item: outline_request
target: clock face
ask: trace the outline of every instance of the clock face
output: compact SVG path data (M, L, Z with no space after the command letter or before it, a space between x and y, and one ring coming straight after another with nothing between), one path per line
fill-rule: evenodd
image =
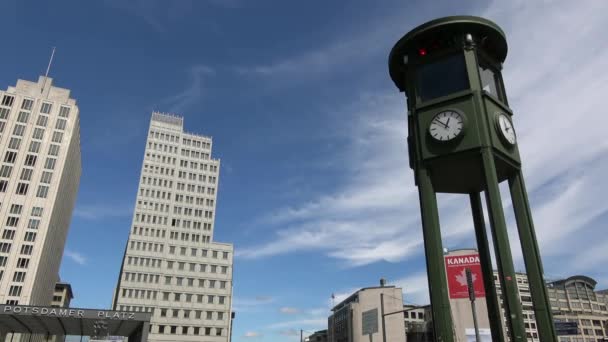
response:
M435 115L429 126L429 132L432 138L439 141L450 141L462 134L464 127L464 119L462 114L453 110L445 110Z
M516 136L515 131L513 125L511 121L507 115L503 113L499 113L497 116L497 126L499 132L501 136L508 144L513 145L516 143Z

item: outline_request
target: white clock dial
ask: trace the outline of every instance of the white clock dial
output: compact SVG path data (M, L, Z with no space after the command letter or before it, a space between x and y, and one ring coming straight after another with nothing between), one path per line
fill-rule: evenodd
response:
M446 110L435 115L429 126L429 134L435 139L439 141L448 141L454 139L460 135L464 128L464 120L461 114L453 110Z
M502 113L498 113L498 129L504 140L511 145L514 145L516 142L516 135L511 121L506 114Z

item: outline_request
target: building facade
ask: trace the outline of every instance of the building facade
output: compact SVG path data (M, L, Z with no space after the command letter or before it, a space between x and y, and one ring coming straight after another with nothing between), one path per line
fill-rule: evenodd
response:
M576 275L562 280L547 282L547 288L553 314L554 322L576 322L578 326L578 334L559 336L559 342L601 342L608 341L608 296L601 291L595 291L596 281L586 276ZM526 274L517 272L516 278L522 306L527 338L531 342L540 341L538 334L530 291ZM503 302L499 288L497 287L501 307ZM495 281L498 286L497 274L495 272Z
M114 297L114 310L152 312L149 341L195 341L224 342L230 339L231 322L233 245L213 242L214 224L220 161L211 158L212 138L183 132L183 118L154 112L151 119L131 227L118 282Z
M415 305L403 305L403 315L405 327L406 341L409 342L421 342L434 341L432 333L432 314L430 305L421 306Z
M403 304L402 289L392 286L381 286L364 288L356 292L335 306L332 310L333 314L328 319L328 329L327 336L329 342L355 342L382 341L386 334L386 341L405 341L405 330L403 318ZM382 314L382 305L384 309L384 325ZM384 334L383 327L387 328Z
M70 306L71 301L73 298L73 294L71 286L69 283L62 282L58 282L55 287L54 292L53 299L50 306L55 307L66 308Z
M79 110L74 99L70 97L70 90L52 86L53 79L41 76L37 82L18 80L16 85L0 92L0 219L2 225L0 236L0 303L12 305L51 305L61 261L79 185L81 166Z

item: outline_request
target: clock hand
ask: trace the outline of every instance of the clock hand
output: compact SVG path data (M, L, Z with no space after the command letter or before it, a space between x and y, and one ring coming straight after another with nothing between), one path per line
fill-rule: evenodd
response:
M449 122L451 118L448 118L448 119L445 124L446 128L449 128L449 125L448 127L449 123Z
M446 124L438 119L436 119L432 120L440 124L445 128L447 129L448 127Z

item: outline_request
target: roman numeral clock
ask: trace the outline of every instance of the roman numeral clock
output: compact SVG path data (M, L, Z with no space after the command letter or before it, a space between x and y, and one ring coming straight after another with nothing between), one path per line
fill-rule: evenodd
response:
M415 28L400 39L393 48L389 57L389 73L397 88L406 94L408 111L408 147L410 166L413 170L419 194L426 261L435 337L436 341L454 341L437 204L436 193L452 193L466 195L471 207L475 232L482 270L493 341L506 341L508 335L511 341L526 341L526 336L499 185L503 180L508 182L530 287L538 330L541 341L556 341L552 317L544 281L542 265L523 178L512 111L509 107L501 73L503 63L507 54L507 41L504 33L496 24L483 18L468 16L455 16L436 19ZM495 256L504 303L506 324L504 330L493 275L493 270L481 199L482 192L485 196Z

